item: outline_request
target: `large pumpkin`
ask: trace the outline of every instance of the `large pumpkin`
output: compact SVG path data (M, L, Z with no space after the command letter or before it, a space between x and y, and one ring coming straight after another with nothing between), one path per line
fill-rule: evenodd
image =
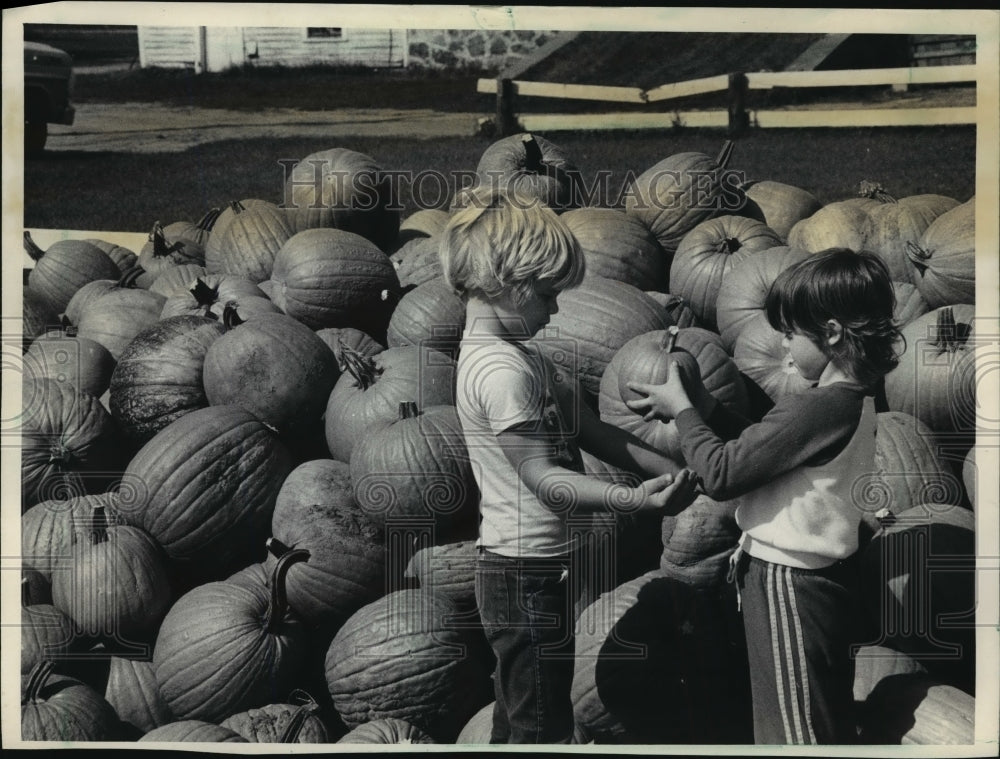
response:
M271 526L272 536L285 545L310 551L310 560L291 566L287 577L287 595L290 606L307 622L318 624L339 624L364 605L377 599L385 590L388 567L384 528L357 505L353 495L349 464L329 459L319 459L302 463L285 478L277 495Z
M280 313L280 309L271 301L260 287L244 277L226 274L207 274L189 279L185 291L169 296L164 303L160 316L162 320L174 316L201 316L221 321L226 305L233 305L242 316L263 312Z
M650 331L632 338L615 353L601 379L598 407L603 420L632 433L678 461L683 460L678 433L672 419L665 423L659 420L648 421L627 406L627 401L637 399L638 395L627 387L630 382L660 384L666 381L669 366L676 361L684 362L686 371L700 375L705 388L720 402L739 413L747 413L748 400L745 386L736 365L721 346L718 337L712 332L696 327L676 330L676 337L672 337L674 329ZM671 350L671 338L675 344Z
M859 709L859 741L866 744L891 744L936 746L949 745L969 746L975 742L975 697L958 688L940 682L930 675L915 672L898 674L884 678L872 691Z
M96 238L87 238L85 241L97 247L105 253L117 266L122 275L129 271L137 262L137 253L116 243Z
M114 421L97 398L69 384L48 378L26 379L22 383L22 412L19 418L21 437L21 493L23 510L42 502L103 491L109 484L117 463Z
M715 216L724 205L724 199L733 196L734 188L726 182L726 169L734 144L728 140L717 158L698 152L681 152L663 159L642 173L631 186L625 198L625 212L641 220L652 232L668 255L673 255L684 236L698 224Z
M234 731L216 724L202 720L179 720L158 727L150 731L140 738L139 742L173 743L180 742L215 743L247 743L246 739Z
M50 603L35 603L22 606L21 610L20 627L21 654L20 663L20 672L22 676L30 673L35 666L47 659L55 661L81 647L72 620L59 609Z
M104 493L49 500L39 503L25 511L21 517L21 559L23 568L36 570L47 583L51 583L52 575L72 553L74 543L88 539L94 511L98 508L104 510L105 518L111 521L118 521L117 506L119 498L117 493Z
M907 254L916 271L914 282L932 309L948 305L974 303L976 293L975 198L941 214L929 224L918 242L907 245Z
M392 176L384 173L376 161L366 154L345 148L334 148L311 153L295 164L284 183L283 207L288 215L293 233L315 228L334 228L358 234L368 239L384 252L394 245L399 229L399 211L395 202Z
M52 330L38 336L33 342L23 358L23 378L47 378L73 385L83 392L99 397L108 389L115 366L115 360L105 347L95 341L75 335L71 328L66 330Z
M416 401L421 406L448 404L455 402L455 361L444 353L419 346L405 346L387 349L368 358L347 347L341 352L345 368L329 396L325 416L325 434L330 454L338 460L349 464L354 446L371 430L397 419L401 402Z
M878 638L873 643L889 646L909 654L942 681L971 693L975 692L976 630L974 625L950 620L971 619L976 607L975 556L975 518L972 512L959 506L936 504L922 504L895 515L895 520L876 534L860 553L862 599L869 627ZM949 565L944 569L934 566L943 562Z
M869 220L865 205L871 206L878 203L873 200L861 199L867 202L863 204L847 200L834 202L824 206L808 217L796 223L791 229L787 237L787 244L791 247L814 253L831 248L839 247L859 251L866 247Z
M315 701L300 704L282 703L270 704L235 714L224 720L220 726L232 730L251 743L299 743L312 744L329 742L327 731L321 719L317 716L318 706Z
M146 243L139 253L137 263L143 270L154 278L174 267L187 264L205 265L204 247L184 238L168 239L160 222L156 221L153 226Z
M475 541L470 539L461 541L431 545L418 551L411 557L404 574L415 579L421 589L428 590L448 597L459 609L463 610L470 621L478 622L478 611L475 596L475 571L477 556Z
M70 325L78 326L83 313L90 305L120 285L123 279L102 279L89 282L79 288L70 299L63 314L63 324L68 321ZM130 281L135 272L128 274Z
M438 237L415 238L406 243L394 253L391 259L396 269L401 288L405 289L422 284L432 279L443 276L443 269L440 257L440 241Z
M204 266L196 264L181 264L166 269L156 277L149 286L150 291L161 295L167 299L188 294L194 282L199 278L208 276L207 270Z
M162 296L147 290L126 285L114 288L87 305L81 314L77 326L79 336L89 338L103 345L117 360L128 345L142 330L152 326L158 321L166 299Z
M395 422L370 432L357 443L350 457L351 480L357 502L373 519L386 525L387 530L405 528L417 524L429 530L431 542L443 542L477 534L479 492L465 445L461 424L454 406L431 406L420 410L415 402L403 402ZM408 554L391 558L409 562Z
M909 257L909 248L918 243L927 228L941 215L959 204L957 200L942 195L926 194L908 196L897 200L887 193L881 191L875 198L882 202L869 210L865 232L866 248L880 257L887 265L893 280L903 282L916 282L917 271Z
M509 192L522 203L538 202L558 210L580 206L579 172L569 159L564 149L539 135L521 133L495 140L482 154L476 168L475 184L471 191L499 190ZM476 201L471 199L470 190L466 189L459 193L453 206L460 207Z
M722 282L718 292L716 312L716 323L724 345L732 356L737 340L742 331L750 322L763 320L766 324L765 304L768 293L773 283L784 269L807 258L809 254L804 251L784 246L776 246L767 250L751 253L737 252L732 258L732 269Z
M605 593L579 615L576 630L576 658L571 694L577 724L597 739L629 743L752 743L748 672L741 625L731 593L723 591L702 591L654 570Z
M733 267L734 255L738 252L753 254L783 245L781 238L763 223L743 216L724 215L699 223L682 238L673 257L670 269L670 292L685 299L700 322L713 330L716 324L716 304L721 286Z
M68 566L52 575L53 604L72 618L80 630L92 636L110 636L117 641L134 643L146 640L156 631L173 597L166 559L159 545L144 531L132 526L107 524L101 511L96 509L87 543L78 541L73 547Z
M783 345L783 334L772 328L765 317L752 319L745 325L736 339L733 350L733 358L739 370L758 386L771 400L776 401L786 394L801 392L808 388L810 383L798 373Z
M209 405L203 385L203 365L209 346L225 332L223 325L208 318L196 316L178 316L165 319L138 334L122 353L111 377L109 405L111 413L125 434L134 443L143 444L173 421L189 412Z
M729 560L736 548L741 532L735 521L735 512L739 501L718 502L705 495L699 495L692 504L675 516L664 516L661 525L663 550L660 562L660 571L665 575L701 588L721 587L726 582Z
M62 313L77 290L85 284L95 280L116 280L121 275L118 267L103 251L92 244L81 240L61 240L54 243L45 251L40 250L26 230L24 234L25 249L35 262L28 276L28 286L44 300L53 312Z
M288 551L276 564L268 586L242 586L226 582L210 582L196 587L181 597L170 609L161 625L153 652L153 662L160 691L168 707L179 719L200 719L217 722L239 712L282 700L292 689L295 676L304 657L302 625L290 614L285 597L285 575L290 564L309 558L306 551Z
M25 285L22 289L22 350L27 350L35 339L44 333L51 327L58 325L60 320L57 310L36 291Z
M391 718L402 719L423 730L438 742L452 742L471 716L490 699L489 672L477 656L481 646L472 636L471 631L449 621L459 610L439 594L420 590L403 590L391 593L359 610L339 630L329 646L325 666L327 685L335 707L343 722L351 729L376 719Z
M810 192L802 188L771 180L748 182L743 187L747 198L756 204L763 214L765 224L775 232L782 240L786 240L791 229L796 223L811 216L822 207L822 203Z
M465 324L466 305L442 277L438 277L423 283L404 295L394 309L388 324L386 339L388 348L408 345L420 345L453 354L457 352Z
M39 663L27 676L22 677L21 714L21 740L30 742L39 741L67 742L82 741L113 741L119 737L118 719L113 709L95 689L79 681L63 675L53 674L53 661L47 660Z
M121 721L132 726L145 734L157 728L174 722L175 718L160 694L151 658L139 659L111 656L108 680L105 692L105 699L112 705Z
M878 530L878 519L906 511L923 503L960 504L963 493L961 484L938 454L931 430L917 418L903 412L887 411L877 414L876 454L871 472L857 481L854 487L855 503L870 526Z
M217 576L267 538L275 500L282 481L293 468L289 452L263 424L247 411L235 406L215 406L189 412L158 432L131 460L122 479L121 512L126 521L145 530L162 545L168 555L205 579Z
M272 282L271 297L281 310L314 330L329 327L354 327L378 336L384 332L393 308L399 298L399 281L393 263L376 245L360 235L337 229L316 228L302 231L289 238L277 252L270 277Z
M976 399L977 382L976 369L977 356L984 355L985 345L976 341L974 326L975 309L971 304L942 307L928 312L908 324L902 331L905 347L898 366L885 376L885 393L890 410L907 413L918 418L934 432L947 435L970 444L977 424Z
M626 283L595 276L586 279L578 286L560 293L558 297L558 312L553 314L546 329L528 341L537 346L554 364L579 380L581 386L595 402L599 392L601 377L614 355L630 339L644 333L668 328L671 323L666 311L642 291Z
M238 405L248 410L264 423L284 434L295 433L319 425L324 406L339 376L339 370L334 356L313 330L289 316L282 314L256 313L244 323L226 317L226 324L230 329L209 346L204 358L203 379L206 397L211 405Z
M929 311L930 306L919 290L914 284L906 282L893 282L893 286L896 305L893 317L899 327L903 327Z
M269 279L274 259L279 249L294 233L285 212L275 204L262 202L247 207L235 200L231 207L232 215L221 229L213 232L205 252L205 265L209 273L233 274L256 283Z
M349 732L336 742L340 744L367 744L396 745L431 744L436 743L427 733L402 719L394 718L383 718L370 721L360 725Z
M600 276L625 282L642 290L667 291L670 261L649 229L638 219L618 209L588 207L567 211L562 218L579 243L586 262L586 274Z

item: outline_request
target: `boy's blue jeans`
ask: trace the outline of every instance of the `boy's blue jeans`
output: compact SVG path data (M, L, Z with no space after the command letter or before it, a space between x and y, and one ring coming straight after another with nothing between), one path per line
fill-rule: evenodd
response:
M574 725L570 692L574 669L573 600L571 589L571 559L510 558L480 549L476 568L476 597L486 636L497 658L494 680L495 700L491 743L510 744L568 744L572 741Z

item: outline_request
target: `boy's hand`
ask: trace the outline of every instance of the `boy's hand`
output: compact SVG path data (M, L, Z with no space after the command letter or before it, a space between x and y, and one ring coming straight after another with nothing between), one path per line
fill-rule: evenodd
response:
M683 380L677 362L669 364L666 382L660 385L654 385L643 383L629 383L629 388L635 392L645 396L625 403L630 409L642 415L645 421L657 419L668 421L674 418L682 411L693 406Z
M662 510L665 515L675 515L691 504L696 496L698 479L690 469L683 469L677 475L665 474L645 481L635 488L639 503L639 510L643 511L652 510Z

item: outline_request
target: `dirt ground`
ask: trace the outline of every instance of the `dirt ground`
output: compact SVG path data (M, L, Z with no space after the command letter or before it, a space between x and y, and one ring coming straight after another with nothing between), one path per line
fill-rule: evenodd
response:
M264 109L253 113L216 109L166 106L148 103L125 103L121 104L78 104L73 126L51 125L46 149L52 151L178 152L203 143L232 139L303 137L349 137L355 135L427 139L475 135L482 113L445 113L428 110L342 109L334 111L302 111L291 109Z

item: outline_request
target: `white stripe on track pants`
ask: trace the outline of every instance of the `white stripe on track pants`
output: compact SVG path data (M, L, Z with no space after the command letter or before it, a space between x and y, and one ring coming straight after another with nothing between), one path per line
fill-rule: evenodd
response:
M737 572L748 651L753 702L755 740L756 744L848 744L856 742L856 722L853 697L854 662L851 652L856 620L856 562L850 559L820 570L806 570L766 562L744 554Z

